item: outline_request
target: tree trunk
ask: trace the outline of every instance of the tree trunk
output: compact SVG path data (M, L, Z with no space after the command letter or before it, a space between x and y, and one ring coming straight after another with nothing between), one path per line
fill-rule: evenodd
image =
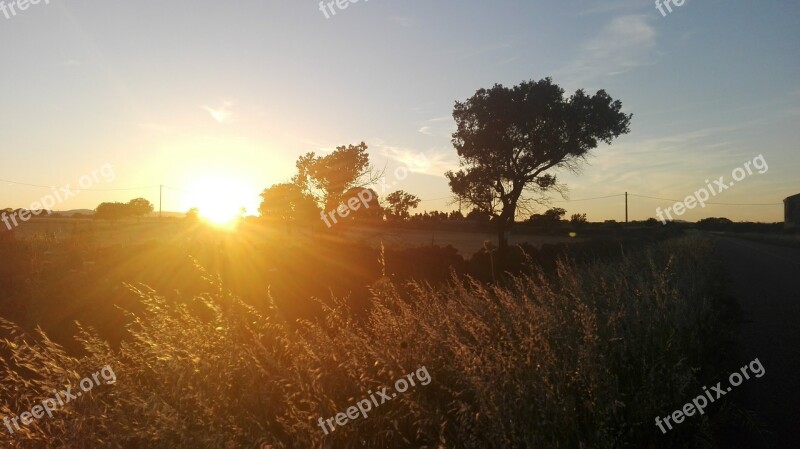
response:
M495 259L494 269L498 271L497 275L501 275L507 270L508 248L509 248L506 233L508 226L507 220L501 216L497 224L498 248L496 261Z

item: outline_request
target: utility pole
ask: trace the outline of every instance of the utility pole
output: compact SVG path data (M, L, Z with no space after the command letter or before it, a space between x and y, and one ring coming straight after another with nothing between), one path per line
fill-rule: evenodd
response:
M625 222L628 223L628 192L625 192Z
M163 189L163 185L160 185L159 198L159 220L161 219L162 215L162 203Z

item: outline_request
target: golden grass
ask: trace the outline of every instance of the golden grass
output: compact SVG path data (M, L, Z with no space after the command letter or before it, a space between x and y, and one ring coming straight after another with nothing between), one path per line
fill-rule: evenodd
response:
M423 284L395 285L385 278L372 285L373 305L366 319L353 315L342 298L325 301L326 319L319 322L287 322L274 306L260 313L228 293L213 279L209 279L209 293L181 301L168 300L145 286L131 286L143 303L145 311L130 315L129 339L115 350L87 329L79 337L87 352L84 357L69 356L43 334L25 335L9 321L0 323L5 340L0 375L0 415L18 414L51 395L51 389L68 385L110 363L118 377L115 385L101 386L20 434L11 435L0 426L0 446L14 448L408 448L554 448L693 447L711 437L708 418L698 419L663 437L652 421L688 399L706 373L708 356L717 350L722 327L712 300L718 285L709 241L693 238L665 242L614 261L600 261L584 266L562 261L555 277L536 274L518 277L505 287L493 287L455 278L449 286L435 289ZM412 390L326 437L317 424L318 417L327 417L424 364L434 380L425 388Z

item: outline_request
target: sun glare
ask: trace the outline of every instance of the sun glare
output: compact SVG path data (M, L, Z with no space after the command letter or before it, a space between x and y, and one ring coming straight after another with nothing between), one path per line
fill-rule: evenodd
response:
M240 217L244 214L243 205L248 194L248 189L236 182L224 180L207 180L197 184L192 190L194 194L191 199L193 207L197 207L200 218L209 223L219 227L230 229L234 228Z

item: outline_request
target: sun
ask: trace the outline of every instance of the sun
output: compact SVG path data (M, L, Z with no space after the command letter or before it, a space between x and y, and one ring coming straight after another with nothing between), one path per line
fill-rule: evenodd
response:
M200 218L209 223L224 228L233 229L246 211L244 205L247 201L248 196L252 194L248 188L235 181L223 179L215 179L209 178L195 183L192 189L191 201L192 207L196 207Z

